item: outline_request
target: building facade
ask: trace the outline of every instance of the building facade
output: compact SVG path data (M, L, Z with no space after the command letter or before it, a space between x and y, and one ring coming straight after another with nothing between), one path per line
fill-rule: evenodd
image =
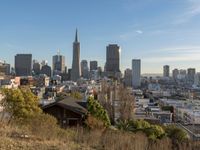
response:
M133 88L136 88L141 86L141 60L139 59L133 59L132 62L132 84Z
M132 87L132 70L130 69L126 69L124 73L124 83L126 87Z
M44 65L43 67L42 65L41 72L39 73L47 75L49 77L51 77L52 73L51 67L47 65Z
M90 71L95 70L97 70L98 66L98 62L96 61L90 61Z
M163 77L169 77L170 75L170 69L169 65L165 65L164 67L163 65Z
M37 61L35 61L37 60L33 61L33 70L35 75L39 75L40 73L41 68L41 64Z
M120 71L120 47L116 44L109 44L106 48L106 68L105 66L106 72L108 77L115 77L117 73L118 74Z
M0 62L0 74L5 75L9 75L10 73L10 64L8 64L4 62Z
M30 76L32 73L32 54L17 54L15 57L15 70L16 76Z
M76 30L75 40L73 44L73 58L72 65L71 76L71 80L76 82L80 77L81 73L80 62L80 42L78 40L78 31Z
M52 65L53 73L54 75L58 75L65 72L65 56L63 56L59 54L58 54L54 56L53 55Z
M81 63L81 75L82 77L87 79L89 76L89 71L88 64L87 60L82 60Z

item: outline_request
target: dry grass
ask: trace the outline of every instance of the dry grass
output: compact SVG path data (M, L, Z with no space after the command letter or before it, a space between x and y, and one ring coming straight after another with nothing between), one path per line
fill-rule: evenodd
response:
M44 129L40 126L36 127L35 125L34 129L37 130L35 134L34 131L16 126L17 125L8 126L4 124L0 123L0 150L37 150L35 149L44 150L200 150L200 142L188 142L176 144L172 144L172 142L169 138L165 138L160 140L155 140L153 141L148 139L145 134L141 132L135 133L137 134L132 133L119 131L115 131L110 129L104 130L89 130L81 127L77 128L72 128L64 130L56 127L51 127ZM47 135L47 131L49 132Z

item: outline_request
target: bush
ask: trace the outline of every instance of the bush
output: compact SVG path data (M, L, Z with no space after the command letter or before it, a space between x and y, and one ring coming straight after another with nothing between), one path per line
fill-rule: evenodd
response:
M187 134L184 130L173 125L169 126L168 125L165 129L167 136L169 136L173 141L178 142L182 142L187 139L188 139Z
M148 128L144 129L144 131L149 138L154 140L158 138L159 139L160 139L165 136L165 132L163 128L160 126L156 125L152 125Z

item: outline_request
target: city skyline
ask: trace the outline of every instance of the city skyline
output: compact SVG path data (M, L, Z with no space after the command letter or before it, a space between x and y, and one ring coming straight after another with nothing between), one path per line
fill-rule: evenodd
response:
M4 60L14 66L14 55L22 53L32 53L33 59L42 60L47 60L50 67L52 63L51 59L56 53L57 49L61 49L61 54L66 57L66 66L71 69L72 57L72 44L74 37L74 30L78 27L81 45L81 60L97 60L99 65L104 67L106 60L106 46L109 44L118 44L121 48L121 68L122 73L127 68L131 68L131 61L136 58L141 59L141 63L142 73L162 73L162 68L165 64L170 66L170 72L175 68L185 69L193 67L200 71L200 46L199 42L200 38L200 30L199 28L200 22L198 18L200 14L200 2L196 0L187 0L161 1L157 0L139 1L123 0L94 2L90 0L82 2L66 2L62 0L58 2L48 1L37 1L27 2L22 0L19 2L1 2L0 9L0 16L2 20L0 27L1 34L0 37L0 47L1 55L0 60Z

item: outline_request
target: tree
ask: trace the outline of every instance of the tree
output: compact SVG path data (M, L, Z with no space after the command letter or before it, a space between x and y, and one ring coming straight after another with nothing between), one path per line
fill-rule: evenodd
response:
M29 90L31 89L23 88L21 89L2 89L1 92L2 93L4 97L2 101L1 100L1 104L3 107L5 112L9 113L10 118L10 122L13 119L25 119L42 112L38 105L38 98Z
M113 87L112 86L108 86L107 82L105 80L101 82L101 90L98 94L98 100L99 102L104 108L107 112L110 119L113 125L114 121L114 110L113 103L110 98L111 97L110 94L113 89Z
M72 97L76 99L82 99L84 97L80 94L82 93L80 93L76 91L77 92L73 92L69 95Z
M87 107L89 112L91 116L96 117L94 118L98 119L103 122L104 126L107 127L111 125L110 120L106 111L100 103L96 100L95 101L93 97L89 97L88 100L88 102Z
M134 98L128 90L128 89L122 86L120 86L118 90L119 104L119 110L120 118L118 119L123 120L129 120L133 119L134 111Z

